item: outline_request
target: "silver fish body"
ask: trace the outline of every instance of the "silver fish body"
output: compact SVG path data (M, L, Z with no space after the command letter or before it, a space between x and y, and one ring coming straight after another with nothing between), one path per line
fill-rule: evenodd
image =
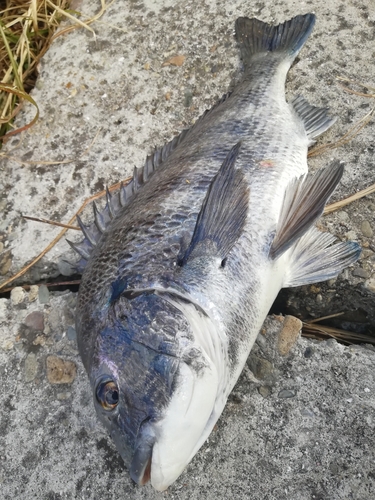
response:
M88 227L81 224L86 240L74 246L82 257L80 264L84 269L79 294L76 319L79 349L93 388L94 402L99 417L110 433L134 480L141 485L150 480L155 489L164 490L174 482L210 434L243 367L263 322L279 290L284 286L295 286L331 278L359 257L360 248L354 243L332 244L333 238L314 229L313 225L342 175L342 167L337 164L313 176L308 176L307 151L310 142L333 123L326 111L309 105L302 97L289 104L285 101L284 84L289 67L311 31L315 20L311 13L273 27L255 19L239 18L236 23L236 32L245 68L243 81L187 131L149 158L143 169L135 172L132 184L122 188L118 197L109 197L105 212L95 211L95 223Z

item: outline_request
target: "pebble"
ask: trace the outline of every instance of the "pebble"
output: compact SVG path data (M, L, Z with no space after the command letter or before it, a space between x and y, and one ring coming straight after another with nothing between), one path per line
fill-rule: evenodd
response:
M188 108L189 107L190 107L192 103L193 95L191 89L186 89L184 93L184 106Z
M72 393L68 391L66 392L57 393L56 398L61 401L66 400L70 398L72 394Z
M65 260L66 259L62 259L58 261L58 269L61 275L65 276L69 276L73 275L76 271L73 265Z
M25 290L21 287L16 287L12 289L11 292L10 296L12 305L16 305L22 303L24 300L26 296L26 294Z
M271 394L271 390L270 387L266 386L260 386L258 389L259 394L263 397L266 398Z
M2 252L4 248L4 245L2 241L0 241L0 252Z
M9 252L3 256L0 261L0 275L4 276L5 275L7 274L12 264L12 258L10 253Z
M358 277L364 278L365 279L369 278L370 275L369 272L364 269L360 268L356 268L358 269L353 270L352 275Z
M304 352L304 357L306 358L310 358L312 357L314 352L312 347L307 347Z
M349 217L348 213L343 210L342 210L338 212L337 213L337 217L340 221L345 222L349 221Z
M375 293L375 278L374 278L367 280L365 283L365 287L372 292Z
M256 378L263 380L268 379L272 376L274 368L272 364L267 360L259 357L254 354L250 354L247 363L250 369Z
M74 327L70 326L67 328L67 332L66 332L68 340L73 341L75 341L77 337L76 335L76 331Z
M361 225L361 229L362 233L365 237L371 238L373 235L373 230L369 222L370 221L364 220Z
M7 312L7 308L8 300L6 299L0 299L0 323L4 320L6 319Z
M40 284L38 293L39 301L40 304L45 304L49 302L49 291L47 286L45 285L41 285Z
M31 285L30 288L28 296L29 300L29 302L31 302L35 301L38 297L39 287L36 285Z
M44 316L43 312L38 311L34 311L27 316L24 321L25 325L33 330L38 331L43 331L44 329Z
M345 233L345 238L346 236L347 240L351 241L353 240L357 240L357 233L354 231L352 230Z
M24 372L25 378L25 382L30 382L34 380L36 376L38 369L38 364L35 353L29 353L26 358L25 361L25 368Z
M47 357L47 377L48 381L52 384L71 384L74 380L76 376L76 365L72 361L64 360L56 356L51 355Z
M296 393L294 391L290 390L288 390L284 389L279 392L278 397L285 399L290 398L291 398L295 397Z
M280 354L284 356L288 354L296 342L300 334L302 327L302 323L299 319L292 316L285 316L283 327L279 335L278 344L278 350Z

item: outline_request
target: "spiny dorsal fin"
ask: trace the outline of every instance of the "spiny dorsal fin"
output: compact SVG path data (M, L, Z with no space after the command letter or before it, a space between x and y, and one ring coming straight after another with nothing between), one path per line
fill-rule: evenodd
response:
M305 14L296 16L290 20L276 26L271 25L254 18L250 19L245 17L238 18L235 24L236 37L240 47L241 52L241 56L244 62L245 70L250 67L252 58L256 55L261 53L272 52L284 53L286 57L292 60L294 59L304 44L312 30L315 23L315 14Z
M341 179L344 170L343 166L337 161L331 166L320 170L313 175L296 179L291 182L286 190L282 209L276 230L276 234L271 246L269 255L273 259L275 259L292 246L297 239L301 237L320 216L323 212L326 203Z
M181 266L185 264L191 259L198 256L210 254L220 257L222 261L226 258L240 236L245 225L248 207L249 191L242 170L235 168L235 163L239 153L240 143L237 143L230 151L216 175L211 182L199 213L191 242L180 262Z
M86 227L80 220L79 224L85 236L84 240L78 243L68 242L73 249L79 254L81 258L79 262L75 264L77 271L82 272L90 256L91 252L100 239L107 226L120 210L122 208L128 204L134 194L149 178L152 174L171 154L177 147L182 142L194 131L199 127L207 116L220 105L227 100L231 93L226 93L210 110L206 110L190 129L186 129L161 148L157 149L153 154L148 156L143 167L134 169L132 180L126 185L121 184L120 190L117 195L113 195L107 190L106 194L107 202L102 212L94 204L94 222Z
M298 240L291 252L289 257L290 261L284 280L283 287L292 287L310 284L328 280L334 278L344 269L351 264L357 261L361 252L361 248L359 244L355 242L341 242L331 245L337 239L329 233L322 233L313 226L305 235Z
M309 146L315 143L314 139L327 130L336 122L336 117L331 118L328 116L329 108L321 108L310 105L306 99L301 96L296 96L290 103L292 107L303 123L307 135L309 139Z

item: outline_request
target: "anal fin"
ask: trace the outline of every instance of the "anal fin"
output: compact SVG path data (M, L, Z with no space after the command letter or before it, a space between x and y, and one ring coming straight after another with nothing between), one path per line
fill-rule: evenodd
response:
M310 105L306 99L301 96L296 96L290 103L295 112L302 121L304 125L307 136L309 140L309 146L315 143L314 139L327 130L334 124L337 118L335 117L331 118L328 116L329 108L321 108Z
M290 261L284 280L283 287L293 287L310 284L331 279L335 277L344 269L351 264L357 261L361 252L361 248L359 244L355 242L341 242L333 244L336 238L328 233L322 233L313 226L295 245L291 252L289 257Z
M293 245L297 239L307 232L312 225L320 216L323 212L326 203L342 177L343 171L343 166L337 161L333 165L320 170L314 174L297 178L290 183L286 190L275 236L270 249L269 256L274 260Z

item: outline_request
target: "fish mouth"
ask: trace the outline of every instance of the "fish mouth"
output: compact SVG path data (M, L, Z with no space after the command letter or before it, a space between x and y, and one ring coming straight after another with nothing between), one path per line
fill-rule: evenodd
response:
M150 428L148 428L143 430L142 434L138 440L138 444L133 457L130 467L130 475L134 482L140 485L144 485L151 479L151 470L153 447L156 439L154 434Z

